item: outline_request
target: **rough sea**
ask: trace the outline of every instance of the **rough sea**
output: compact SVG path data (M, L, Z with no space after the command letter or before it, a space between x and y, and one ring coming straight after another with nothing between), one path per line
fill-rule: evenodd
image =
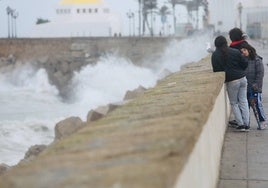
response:
M65 101L59 96L59 92L55 86L50 84L47 73L44 69L37 70L27 63L17 67L13 70L0 73L0 163L4 163L11 166L16 164L23 158L25 153L31 145L42 144L48 145L54 140L54 128L56 123L68 117L77 116L86 121L87 112L101 105L122 101L127 90L133 90L140 86L147 88L154 87L158 79L161 79L163 71L175 72L180 70L181 66L189 62L195 62L207 56L206 48L207 42L213 40L209 34L200 34L178 42L179 41L172 41L163 53L162 57L156 62L146 62L145 64L150 66L139 67L135 65L127 59L113 55L102 57L96 65L89 65L82 68L80 72L76 72L72 80L70 94L72 97L70 101Z

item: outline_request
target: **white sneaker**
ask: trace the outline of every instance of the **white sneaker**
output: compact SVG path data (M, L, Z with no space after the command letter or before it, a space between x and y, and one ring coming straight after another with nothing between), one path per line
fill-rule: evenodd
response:
M261 130L266 129L267 128L267 124L266 121L264 121L260 122L261 126L260 125Z

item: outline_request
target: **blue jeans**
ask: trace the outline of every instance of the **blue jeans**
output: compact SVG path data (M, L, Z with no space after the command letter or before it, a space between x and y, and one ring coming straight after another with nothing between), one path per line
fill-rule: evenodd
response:
M249 110L247 98L247 81L246 77L245 77L229 82L226 83L228 95L233 112L235 118L238 124L238 125L242 125L249 126Z
M254 92L252 88L249 92L248 90L247 97L249 103L250 101L250 100L254 99L256 102L256 108L258 113L259 121L262 122L267 120L264 110L262 102L262 94L257 92ZM249 106L250 108L250 103Z

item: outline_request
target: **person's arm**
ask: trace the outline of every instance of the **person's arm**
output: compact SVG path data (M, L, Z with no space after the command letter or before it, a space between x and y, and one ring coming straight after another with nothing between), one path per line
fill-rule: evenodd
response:
M221 61L218 59L216 54L214 53L216 52L214 52L211 57L211 61L213 70L213 72L220 72L225 71L224 67L222 65Z
M264 73L264 66L261 58L256 58L255 65L255 73L256 75L255 80L253 86L254 90L257 91L261 92L262 88L261 90L263 81Z
M243 70L247 70L246 69L248 66L248 62L249 64L248 60L249 59L241 54L240 55L240 65Z

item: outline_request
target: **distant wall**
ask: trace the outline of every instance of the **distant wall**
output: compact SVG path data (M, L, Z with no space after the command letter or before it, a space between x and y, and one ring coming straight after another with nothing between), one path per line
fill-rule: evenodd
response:
M18 62L29 62L46 69L50 80L59 90L61 96L66 96L68 82L71 80L74 71L79 71L80 68L88 64L96 64L99 58L103 55L112 53L130 60L136 65L144 66L144 61L156 62L164 51L167 45L173 40L180 40L177 38L151 37L122 37L118 38L106 37L100 37L94 38L51 38L33 39L29 38L13 39L0 39L0 68L4 66L14 66Z
M117 53L122 56L128 57L130 59L135 63L140 64L143 59L147 57L156 56L162 53L167 44L175 38L155 37L122 37L118 38L104 37L88 38L51 38L33 39L29 38L15 39L0 39L0 57L5 57L13 53L18 59L23 60L36 59L47 56L51 58L68 58L71 60L86 60L90 57L95 58L103 54L112 52Z

